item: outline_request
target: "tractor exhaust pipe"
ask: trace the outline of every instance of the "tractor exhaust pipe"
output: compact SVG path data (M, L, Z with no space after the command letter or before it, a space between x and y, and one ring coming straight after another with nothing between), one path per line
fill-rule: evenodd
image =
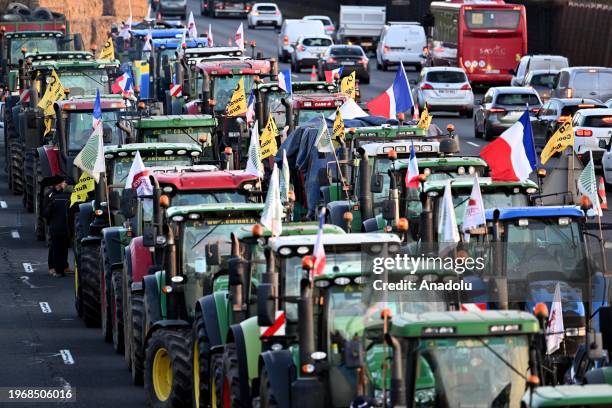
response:
M281 102L286 109L286 124L289 128L287 134L288 134L292 133L295 128L295 125L293 119L293 106L290 100L285 99L287 98L283 98L282 97Z
M508 310L508 294L507 279L505 272L502 255L503 253L503 246L501 234L501 224L499 218L500 214L499 210L495 210L493 216L493 225L492 232L493 236L494 254L493 260L494 268L494 281L495 289L498 295L499 310Z
M146 85L149 87L149 97L154 99L157 94L157 79L159 75L155 57L152 52L149 58L149 72L151 73L151 77L149 79L149 84ZM141 88L144 86L141 84Z
M255 86L253 92L254 92L255 102L255 107L257 119L259 126L264 123L264 108L263 97L261 92L258 86Z
M202 90L202 114L212 114L210 103L211 92L210 85L210 78L206 70L202 70L203 79Z
M361 214L361 219L365 221L371 219L373 216L373 200L371 188L371 171L368 159L368 153L361 147L357 149L360 156L359 171L359 185L360 189L359 196L359 203Z
M313 364L312 355L315 350L314 333L313 310L311 270L314 265L311 257L307 256L303 258L302 265L304 269L304 275L301 281L300 297L298 301L298 318L300 323L298 329L300 353L300 368L307 364ZM302 372L302 374L313 374Z
M429 249L432 250L431 246L433 243L433 221L432 200L428 197L426 193L422 192L421 195L421 200L423 208L420 219L420 232L421 238L424 243L429 245Z
M406 407L406 385L403 376L402 357L401 346L398 339L388 333L384 335L387 343L393 350L391 377L391 406L397 408Z

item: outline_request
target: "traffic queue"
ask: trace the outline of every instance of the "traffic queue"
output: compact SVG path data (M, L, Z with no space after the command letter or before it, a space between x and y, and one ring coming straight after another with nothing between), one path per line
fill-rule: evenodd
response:
M606 163L612 159L609 134L612 118L606 88L584 90L581 84L608 74L608 68L570 67L567 59L516 52L518 66L498 67L475 56L446 64L428 28L415 23L383 24L374 40L342 23L337 30L327 16L308 16L303 20L284 20L276 4L258 3L249 7L248 28L269 24L279 28L278 59L264 56L246 39L242 22L231 45L216 45L211 27L200 37L192 13L185 25L158 18L124 22L97 54L82 49L82 42L63 28L41 24L39 30L23 29L16 23L1 37L7 49L22 51L18 58L7 57L4 83L8 84L4 121L9 189L22 196L25 209L36 214L36 238L51 245L49 269L58 277L69 271L60 241L71 244L73 256L75 313L125 358L133 383L142 387L152 407L439 407L468 406L489 407L612 406L608 347L612 346L612 310L609 305L608 245L600 227L606 204ZM460 33L485 27L523 32L524 8L433 1L432 13L452 12L463 17ZM474 135L490 141L477 156L463 154L454 124L442 129L432 123L434 111L452 111L474 120ZM393 82L377 97L364 101L359 87L376 79L369 71L368 51L375 54L379 70L397 69ZM403 61L420 71L417 83L409 81ZM33 53L22 44L24 40L47 39ZM298 81L295 72L312 67L312 81ZM410 44L416 37L424 43L413 55L404 55ZM472 86L487 86L482 101L475 99ZM552 170L543 166L551 159L557 163ZM207 4L201 12L217 15ZM603 179L595 174L603 162ZM488 87L499 81L513 85Z

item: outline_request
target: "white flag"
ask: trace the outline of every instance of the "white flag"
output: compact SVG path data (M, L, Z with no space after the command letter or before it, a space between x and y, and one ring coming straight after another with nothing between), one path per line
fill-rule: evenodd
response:
M132 15L130 15L124 24L121 31L118 35L126 40L132 37L130 32L132 27Z
M248 174L254 175L260 178L263 177L264 170L261 160L260 143L259 138L258 123L256 120L253 127L251 131L251 135L248 153L247 163L245 171Z
M329 132L326 121L324 117L322 117L321 127L320 127L316 142L317 149L319 153L333 153L333 146L330 133Z
M280 179L280 189L281 201L286 203L289 199L288 194L290 186L290 171L285 149L283 149L283 154L282 169Z
M441 249L448 249L460 241L459 231L458 230L454 206L452 198L450 180L446 182L446 184L442 201L440 207L440 211L438 223L438 240Z
M134 189L139 197L144 196L149 196L153 194L153 187L149 178L149 172L146 168L143 162L139 151L137 151L128 174L125 187L127 189ZM148 199L143 201L143 205L146 212L150 212L152 208L152 200Z
M463 219L462 230L467 235L467 239L469 239L469 233L470 229L482 226L486 224L485 210L478 178L479 177L475 176L472 190L466 206Z
M213 47L214 46L213 35L211 24L209 24L208 31L208 45L209 47Z
M551 354L558 350L564 338L564 330L562 306L561 294L559 282L557 283L555 289L551 310L547 324L546 331L546 336L547 354Z
M98 184L100 175L100 174L105 172L104 148L103 143L103 130L102 126L96 126L82 150L77 155L74 160L74 165L91 175Z
M271 175L270 182L260 223L266 228L271 231L273 236L279 236L282 232L282 226L283 208L280 196L280 190L279 171L276 163L274 163L273 170Z
M596 215L601 216L603 215L597 189L597 182L595 174L595 170L593 160L592 151L590 151L591 155L589 162L584 168L578 180L578 189L581 194L587 196L591 202Z
M188 33L190 38L197 38L198 34L197 33L197 28L195 22L194 16L192 11L191 10L188 20Z
M236 46L237 46L243 50L245 49L244 40L244 36L243 23L241 23L237 30L236 34L235 35L235 42Z

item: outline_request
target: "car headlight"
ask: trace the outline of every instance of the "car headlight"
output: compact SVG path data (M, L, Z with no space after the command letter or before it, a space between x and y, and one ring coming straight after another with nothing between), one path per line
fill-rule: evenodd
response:
M420 404L425 404L433 402L435 399L435 388L427 388L425 389L417 390L415 393L415 403Z

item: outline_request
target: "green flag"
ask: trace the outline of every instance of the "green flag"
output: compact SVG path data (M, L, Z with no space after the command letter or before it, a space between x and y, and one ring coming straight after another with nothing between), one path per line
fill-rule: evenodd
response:
M264 227L271 231L273 236L279 236L282 232L282 226L283 208L280 196L279 175L279 171L275 162L273 168L273 169L263 211L260 222Z
M105 172L104 150L103 145L102 127L100 123L94 130L83 148L74 159L74 165L91 175L97 183L99 180L99 174Z
M318 152L323 153L333 153L333 146L330 134L328 130L326 120L322 115L322 121L317 138L317 142L316 144Z

